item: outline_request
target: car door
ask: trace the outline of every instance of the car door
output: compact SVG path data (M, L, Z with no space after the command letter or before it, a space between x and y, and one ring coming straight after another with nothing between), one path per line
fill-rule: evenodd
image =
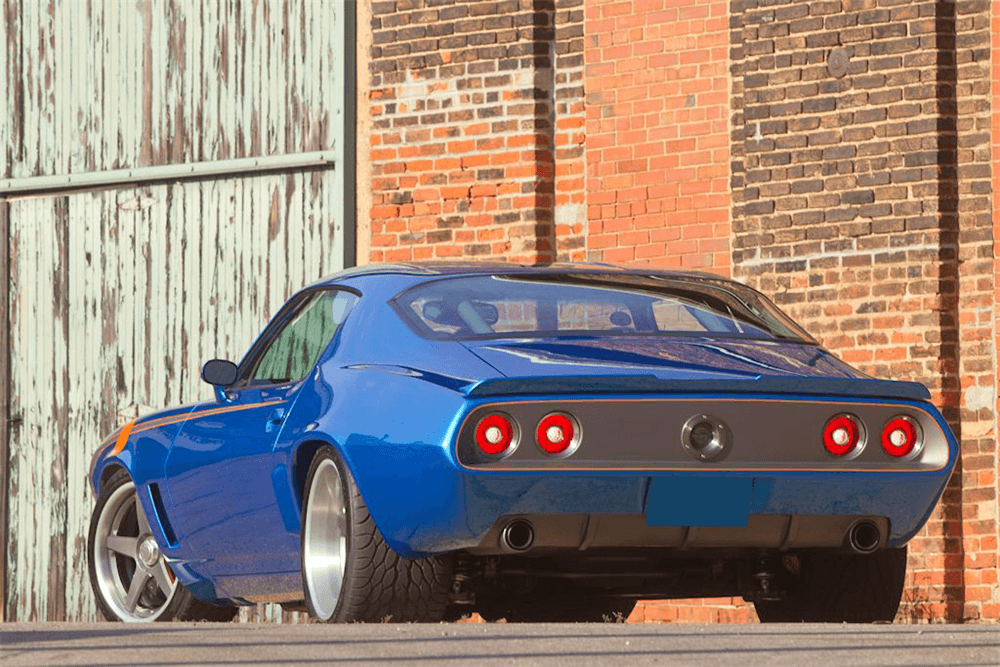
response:
M297 552L298 544L285 528L276 503L272 476L275 468L274 447L284 423L302 392L309 391L310 376L357 296L349 292L320 288L296 295L277 315L242 363L236 384L217 392L220 400L199 405L185 422L168 455L164 469L172 511L171 515L182 559L204 563L199 568L205 575L248 575L265 572L278 572L299 567L289 555Z

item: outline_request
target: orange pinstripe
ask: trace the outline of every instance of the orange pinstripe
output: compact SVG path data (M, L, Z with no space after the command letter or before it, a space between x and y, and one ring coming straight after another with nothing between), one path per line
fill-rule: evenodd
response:
M119 454L124 450L135 423L134 419L123 426L118 436L115 447L108 453L108 456L114 456Z
M164 426L166 426L191 419L199 419L225 413L242 411L259 407L274 405L277 406L285 403L288 401L267 401L257 403L244 405L228 406L195 413L188 412L178 415L161 418L140 424L136 428L134 432L138 433Z
M237 405L211 409L196 413L189 412L156 419L136 425L136 420L127 423L118 434L115 447L108 452L107 456L116 456L123 451L131 435L140 433L157 428L193 419L198 419L225 413L241 411L265 406L282 405L288 401L266 401L244 405Z

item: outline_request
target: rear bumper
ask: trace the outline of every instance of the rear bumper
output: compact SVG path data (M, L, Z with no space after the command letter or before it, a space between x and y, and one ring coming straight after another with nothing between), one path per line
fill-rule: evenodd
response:
M484 475L455 471L458 478L441 488L451 488L450 498L424 493L419 500L408 505L406 513L423 514L422 522L373 510L373 516L389 543L403 555L438 553L462 549L484 550L497 543L498 530L514 517L564 517L554 523L562 537L551 545L580 547L589 522L596 517L600 525L632 526L631 530L602 533L622 536L619 543L604 537L601 546L648 546L681 547L686 536L691 546L787 548L842 545L846 527L859 518L872 518L884 527L881 546L897 547L906 543L923 526L945 486L950 470L921 473L785 473L754 477L748 526L727 528L703 526L686 531L687 526L647 526L645 520L647 491L652 476L631 474L547 475Z

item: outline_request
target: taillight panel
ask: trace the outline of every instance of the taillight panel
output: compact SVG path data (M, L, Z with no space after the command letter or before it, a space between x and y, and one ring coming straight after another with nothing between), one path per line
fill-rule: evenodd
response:
M680 397L501 400L476 406L464 418L454 443L454 454L462 466L517 470L547 469L570 470L642 469L661 470L859 470L912 471L941 469L949 460L949 443L942 426L933 413L915 404L869 400L816 400L738 397L718 398ZM903 419L887 431L885 427L898 418Z

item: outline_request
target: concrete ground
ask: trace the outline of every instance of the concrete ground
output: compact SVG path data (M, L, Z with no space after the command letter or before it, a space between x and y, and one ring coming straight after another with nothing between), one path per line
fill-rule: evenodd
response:
M0 663L5 667L45 665L260 665L405 663L418 665L455 664L534 666L628 665L661 664L701 667L705 665L846 667L870 665L992 667L1000 666L1000 626L976 625L925 626L799 624L795 625L475 624L413 625L409 624L281 625L170 623L139 626L105 623L79 624L49 623L0 625Z

